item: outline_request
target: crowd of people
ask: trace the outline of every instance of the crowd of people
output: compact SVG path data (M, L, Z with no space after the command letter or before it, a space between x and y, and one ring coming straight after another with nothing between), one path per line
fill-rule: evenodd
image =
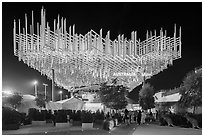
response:
M132 111L128 111L126 108L125 110L117 112L113 111L111 112L107 112L105 115L105 119L110 119L115 118L120 119L121 122L127 124L125 125L130 125L132 123L138 124L138 125L142 124L146 124L159 119L158 116L159 118L158 113L158 111L155 112L157 113L153 113L150 111L151 112L147 112L143 110ZM56 125L56 113L53 113L52 116L52 118L54 126ZM71 116L67 115L67 121L71 122L70 121L70 117Z
M155 112L157 113L153 113L150 111L151 112L146 112L143 110L133 111L129 111L126 109L123 111L122 111L115 113L114 110L111 114L109 111L106 115L106 118L110 118L119 117L121 118L122 122L128 125L132 124L130 123L135 123L139 125L142 124L148 123L153 121L158 120L158 111Z

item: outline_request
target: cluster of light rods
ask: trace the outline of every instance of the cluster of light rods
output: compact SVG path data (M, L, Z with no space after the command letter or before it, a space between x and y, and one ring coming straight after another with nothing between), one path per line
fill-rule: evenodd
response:
M176 38L176 24L174 28L174 37L168 37L166 32L161 29L158 37L156 31L153 33L147 31L146 40L141 41L137 37L137 32L133 31L129 40L122 35L119 35L114 41L110 40L110 31L108 31L104 39L102 36L102 28L99 34L92 30L91 30L85 35L75 33L75 25L71 26L67 29L66 18L60 18L58 14L58 20L54 19L54 27L52 32L46 19L46 14L44 9L42 7L41 14L41 23L37 23L36 27L34 24L34 15L32 10L32 21L30 27L28 27L27 14L25 14L25 28L21 29L21 22L19 18L18 23L18 29L14 19L13 37L14 47L14 55L18 57L19 61L22 61L32 68L38 70L41 74L45 75L50 79L52 79L51 69L54 69L55 75L55 83L59 86L68 89L74 86L78 86L96 84L106 81L116 77L120 77L121 80L126 83L136 82L136 86L142 82L144 77L149 78L154 75L167 68L167 66L172 64L175 59L181 58L181 27L179 30L179 36ZM137 73L138 76L117 76L121 73Z

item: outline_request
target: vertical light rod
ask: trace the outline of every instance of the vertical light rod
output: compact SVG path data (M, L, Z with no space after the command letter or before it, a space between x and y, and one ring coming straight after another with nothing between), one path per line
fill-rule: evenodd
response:
M14 24L13 33L13 37L14 51L14 56L16 53L16 23L14 19Z
M55 97L54 88L55 87L54 84L55 77L54 73L54 69L52 69L52 101L54 102L55 101Z

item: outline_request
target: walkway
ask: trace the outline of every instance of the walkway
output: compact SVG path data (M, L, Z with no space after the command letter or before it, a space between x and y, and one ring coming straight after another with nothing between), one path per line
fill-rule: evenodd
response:
M148 124L150 125L141 125L137 127L133 133L133 135L202 135L202 129L198 129L188 128L175 127L161 126L153 124Z
M22 135L202 135L202 129L198 129L186 128L175 127L159 126L154 124L144 125L137 126L136 124L132 124L128 126L123 124L122 124L119 126L114 128L110 131L103 130L100 126L94 128L90 130L86 130L82 131L81 128L82 127L76 126L65 127L41 126L33 126L31 125L23 126L21 129L17 130L2 131L2 134L5 135L16 135L16 134L20 135L24 134Z

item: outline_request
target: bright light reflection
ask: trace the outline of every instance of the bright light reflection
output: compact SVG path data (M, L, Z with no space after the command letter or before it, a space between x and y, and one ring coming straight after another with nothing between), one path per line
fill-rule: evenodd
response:
M38 83L35 79L34 84L35 85Z
M1 92L5 93L4 94L8 95L12 95L13 94L10 90L6 90Z

